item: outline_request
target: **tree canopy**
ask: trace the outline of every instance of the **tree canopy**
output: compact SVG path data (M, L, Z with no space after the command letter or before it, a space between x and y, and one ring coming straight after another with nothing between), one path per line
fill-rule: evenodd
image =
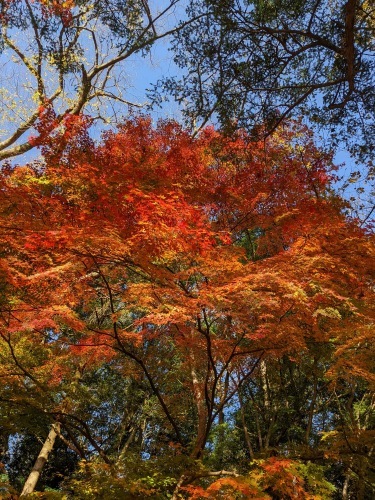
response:
M10 0L0 2L0 53L2 61L2 81L0 91L0 102L2 118L0 134L0 160L21 155L37 146L40 128L47 134L45 111L49 110L49 132L64 124L70 115L78 115L84 111L92 117L105 121L119 113L119 107L136 107L141 105L130 101L126 93L128 85L122 64L135 54L147 54L153 44L177 30L177 26L168 26L167 19L180 0L165 2L151 11L147 0L115 1L108 2L104 0L85 1Z
M88 137L86 120L72 117L65 129L44 142L44 161L4 169L1 173L1 316L1 426L10 433L47 435L50 426L58 424L56 435L81 461L75 475L66 478L64 487L78 498L96 498L115 490L118 498L234 498L334 498L335 489L363 498L371 494L373 418L372 328L373 324L373 236L343 214L344 203L329 188L334 175L330 156L316 148L307 129L292 121L267 142L249 142L242 131L229 139L210 127L194 138L175 122L164 121L154 128L147 117L126 122L96 145Z
M374 44L375 38L374 26L375 13L372 1L343 0L328 1L324 0L258 0L252 1L226 0L220 1L194 0L189 2L188 13L192 21L175 34L173 45L175 61L181 68L183 76L179 79L165 79L162 92L159 85L155 86L155 96L164 99L166 90L184 105L184 112L190 123L203 124L214 118L229 131L243 126L256 135L270 134L283 120L302 115L307 116L312 124L327 125L333 142L341 141L344 133L350 148L357 154L371 154L374 143Z
M366 211L361 197L369 195L374 177L374 5L372 0L168 0L154 3L143 0L5 0L0 3L0 121L0 498L88 499L247 499L366 500L374 497L375 378L374 373L374 270L373 199ZM166 39L179 74L158 81L150 91L148 104L129 101L127 63L150 54L160 39ZM148 110L172 97L179 104L186 123L165 118L158 122L134 109L148 105ZM334 165L335 147L342 144L359 165L348 175ZM347 200L337 194L338 183L352 189ZM327 143L314 132L328 133ZM109 124L104 133L99 123ZM365 184L352 188L362 178Z

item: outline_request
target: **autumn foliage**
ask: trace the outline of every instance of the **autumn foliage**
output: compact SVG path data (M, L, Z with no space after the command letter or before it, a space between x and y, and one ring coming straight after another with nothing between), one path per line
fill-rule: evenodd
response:
M96 145L89 137L86 121L73 117L43 143L44 161L2 169L0 181L1 301L1 364L2 396L9 405L28 405L60 422L70 433L81 432L97 455L105 456L105 443L96 442L95 431L77 423L82 407L78 378L110 364L124 376L145 381L158 405L158 425L164 427L166 439L159 452L185 455L189 461L206 460L211 431L246 394L247 384L259 384L254 397L263 394L265 412L276 407L270 394L277 394L277 373L291 374L295 367L310 366L306 376L315 388L304 402L305 437L273 449L264 443L247 452L267 461L258 463L251 475L211 477L187 463L182 468L179 494L195 498L237 498L232 491L238 491L238 498L322 498L298 468L303 458L342 462L353 469L352 474L366 474L367 462L357 471L351 456L368 454L372 430L355 418L326 425L319 423L319 391L346 394L355 385L352 402L356 401L358 386L373 390L375 380L372 371L373 278L374 266L372 236L345 215L345 204L329 190L333 174L330 155L317 150L308 131L296 123L269 139L267 144L250 142L242 132L229 139L209 127L194 139L176 123L167 121L154 128L147 117L128 121ZM258 404L248 399L249 411ZM317 438L334 430L323 441Z

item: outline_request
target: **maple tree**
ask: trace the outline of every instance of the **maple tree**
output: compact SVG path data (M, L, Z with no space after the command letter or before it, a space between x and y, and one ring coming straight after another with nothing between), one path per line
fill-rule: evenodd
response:
M96 144L89 138L89 120L70 115L64 130L48 131L42 145L44 160L23 166L6 166L1 173L1 326L1 399L8 406L1 423L9 426L9 415L18 415L8 432L19 432L27 426L21 414L25 407L44 417L44 426L60 425L59 437L85 461L70 484L79 497L91 498L107 484L124 492L124 498L169 494L174 500L184 495L194 498L229 498L233 489L245 498L255 497L314 498L320 488L329 499L330 486L311 460L325 466L340 461L344 469L337 484L347 475L349 487L363 499L370 471L370 444L373 433L373 386L371 328L373 321L373 247L371 234L344 215L344 204L329 188L334 174L330 155L317 149L307 128L292 122L265 143L250 143L245 132L228 139L210 127L193 138L176 122L164 121L154 128L147 116L127 121ZM231 412L243 436L242 463L226 459L221 452L234 434L228 416ZM137 478L131 466L136 457L142 465ZM119 405L117 386L127 401ZM123 429L121 439L116 441L116 425ZM113 407L107 423L101 414ZM362 479L364 490L355 490Z

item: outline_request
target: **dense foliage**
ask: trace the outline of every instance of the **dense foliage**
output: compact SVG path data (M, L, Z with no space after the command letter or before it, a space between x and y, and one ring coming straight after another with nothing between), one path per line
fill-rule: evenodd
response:
M330 189L334 174L330 156L315 147L310 132L294 121L264 142L249 142L246 133L238 132L229 139L209 127L193 138L175 122L166 121L153 128L148 117L125 122L116 132L106 134L100 144L94 144L87 133L88 121L71 115L64 127L44 137L43 159L23 166L5 166L0 177L1 306L0 353L0 427L6 437L2 446L13 486L22 481L27 457L36 456L52 425L61 451L51 461L40 487L54 488L43 498L283 498L372 498L373 492L374 383L372 334L374 295L374 237L345 216L345 204ZM10 486L1 483L6 498Z

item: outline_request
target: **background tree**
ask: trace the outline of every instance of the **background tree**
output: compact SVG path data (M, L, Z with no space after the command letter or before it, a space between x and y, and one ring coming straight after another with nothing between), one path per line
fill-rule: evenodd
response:
M14 436L12 454L7 464L7 468L10 481L13 486L19 490L21 490L25 480L28 476L41 447L41 441L37 439L34 435L21 434ZM56 445L50 456L43 473L42 479L37 488L41 492L47 487L53 489L57 489L64 478L70 476L77 466L78 456L63 443L60 440ZM43 442L46 436L41 435Z
M374 50L374 7L372 2L362 2L351 0L330 2L315 0L305 2L293 1L232 1L214 2L197 0L190 3L188 12L191 17L202 15L174 35L175 60L185 74L181 81L167 80L164 87L185 105L185 114L194 122L198 119L205 123L214 116L228 129L244 126L257 133L270 133L285 119L301 114L308 115L312 122L328 124L334 140L345 128L350 138L357 138L351 145L361 152L369 152L374 141L374 68L372 59ZM362 143L358 145L358 127L360 127Z
M227 133L243 126L255 138L266 137L286 120L301 116L323 136L326 143L351 153L350 174L345 172L343 184L359 217L368 222L374 214L373 195L374 168L372 154L375 142L374 129L375 89L374 72L374 3L370 1L344 0L278 1L206 1L194 0L189 3L186 15L194 21L175 34L172 44L175 62L181 70L181 75L159 81L150 93L154 102L162 102L170 96L178 102L189 126L196 130L210 122L219 123Z
M126 96L127 83L123 63L136 54L146 55L156 41L167 36L175 31L175 26L168 27L168 16L173 13L179 0L165 2L151 10L146 0L112 1L46 1L13 0L1 2L0 15L1 32L0 45L2 80L0 92L1 119L0 160L26 153L41 142L41 133L47 134L59 126L64 127L65 120L71 115L80 115L84 110L94 118L99 118L105 121L121 109L127 109L140 104L130 102Z

